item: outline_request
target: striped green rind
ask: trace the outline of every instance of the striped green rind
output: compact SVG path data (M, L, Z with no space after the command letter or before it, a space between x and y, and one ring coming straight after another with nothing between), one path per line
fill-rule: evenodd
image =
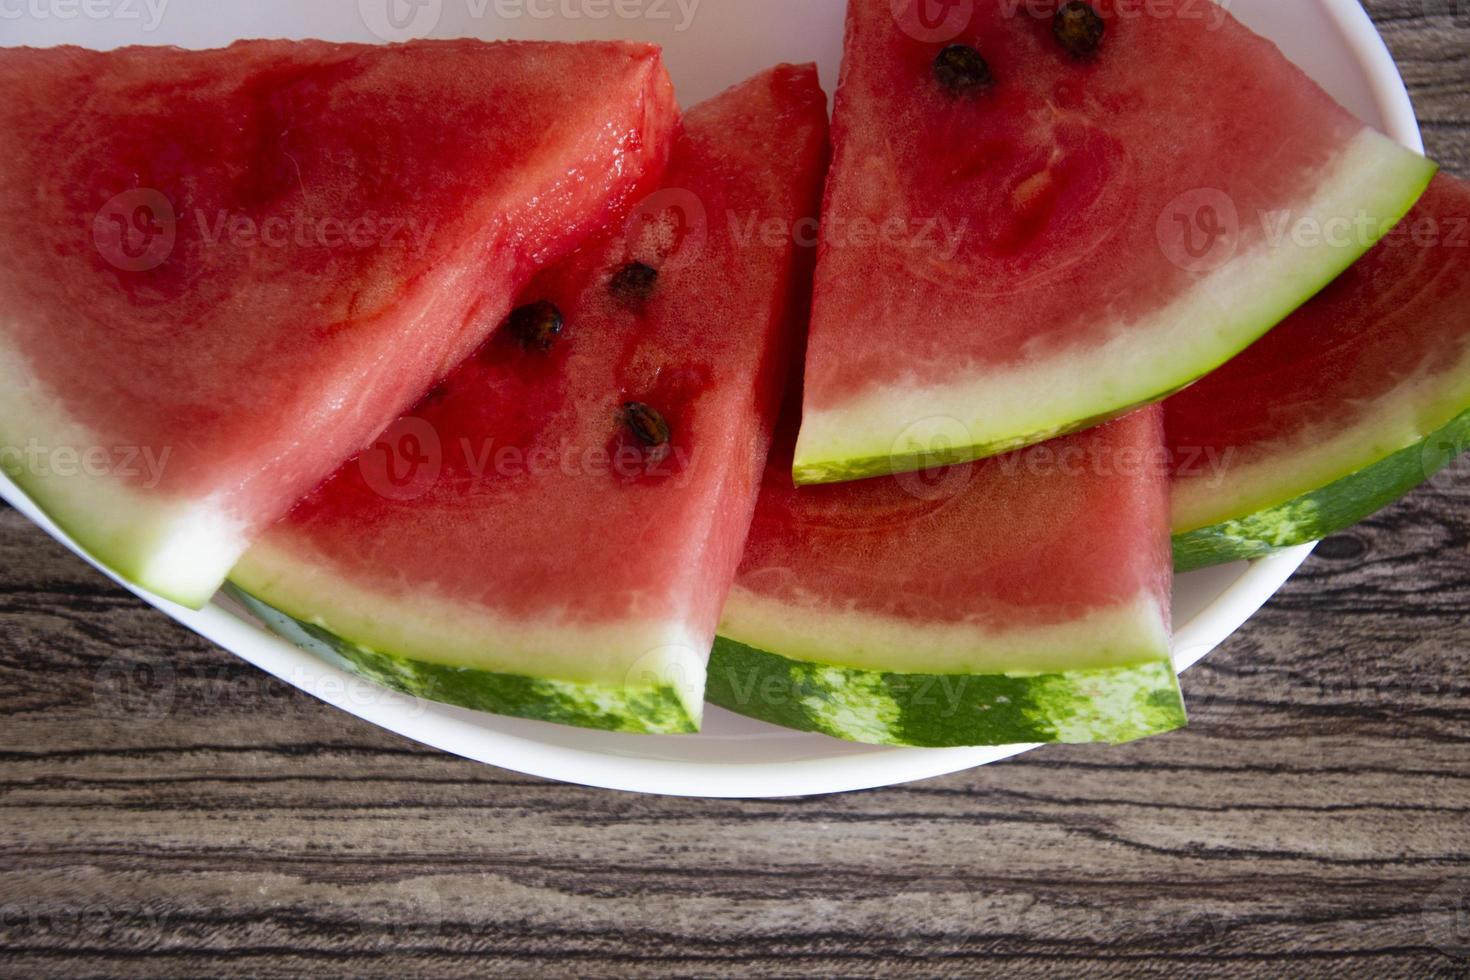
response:
M588 728L639 734L687 734L699 731L699 719L691 715L677 687L649 678L649 684L632 683L616 686L573 682L435 664L367 649L320 627L289 616L232 584L225 590L276 633L333 664L383 686L415 697L497 714Z
M1470 409L1428 438L1362 468L1323 487L1270 508L1203 528L1175 534L1173 540L1176 571L1183 572L1235 561L1258 559L1283 549L1318 541L1347 529L1405 496L1470 448Z
M710 663L706 696L709 702L745 715L786 727L863 743L933 748L1032 743L1122 743L1184 727L1187 718L1173 665L1159 660L1133 666L1043 674L940 675L879 672L791 659L720 637L716 642Z

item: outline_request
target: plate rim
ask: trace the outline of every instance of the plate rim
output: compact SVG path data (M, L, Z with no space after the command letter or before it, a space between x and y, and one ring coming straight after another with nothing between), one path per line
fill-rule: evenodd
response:
M788 798L864 790L930 779L1010 758L1040 746L1028 745L946 749L925 749L876 746L844 756L758 762L698 762L617 752L614 743L596 751L471 725L472 713L419 701L359 679L270 633L222 595L200 611L190 610L134 587L91 558L34 505L7 476L0 472L0 497L93 567L170 618L276 678L370 724L448 754L532 776L603 789L691 798ZM1316 545L1306 545L1256 561L1212 603L1175 630L1176 667L1185 672L1230 638L1272 598L1308 558ZM1422 136L1405 83L1378 29L1357 0L1316 0L1339 29L1345 47L1361 69L1390 136L1422 153Z

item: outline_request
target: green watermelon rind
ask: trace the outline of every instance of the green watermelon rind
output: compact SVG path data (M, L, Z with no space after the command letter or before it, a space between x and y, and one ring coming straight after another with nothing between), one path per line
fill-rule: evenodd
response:
M677 684L656 683L614 685L556 679L433 663L374 650L346 639L318 625L292 617L231 582L224 591L277 634L334 665L374 683L412 697L505 716L631 734L688 734L698 732L701 718L690 711Z
M1368 251L1416 204L1439 168L1433 162L1369 130L1344 152L1338 171L1321 181L1333 188L1294 216L1297 222L1312 221L1324 228L1341 219L1358 224L1364 216L1371 231L1346 245L1327 244L1298 248L1290 255L1268 256L1260 265L1279 275L1276 288L1256 288L1248 280L1200 287L1192 292L1206 298L1229 290L1238 302L1222 303L1231 319L1212 325L1209 343L1198 343L1191 356L1179 356L1171 329L1146 347L1171 354L1167 368L1145 365L1120 372L1096 404L1081 404L1059 416L1044 418L1032 411L1026 390L1066 390L1065 383L1029 382L1007 402L1028 422L1003 423L1005 413L985 411L985 392L998 392L993 378L977 377L928 389L914 384L892 399L881 393L828 409L807 407L792 472L797 485L839 483L972 462L1089 428L1165 398L1227 363L1327 286ZM1069 359L1080 373L1098 370L1098 351L1079 351ZM1279 279L1282 268L1291 271L1289 281ZM1195 322L1183 313L1172 322ZM991 437L976 437L987 429L994 431Z
M716 640L709 667L706 698L711 703L743 715L788 728L869 744L930 748L1049 743L1124 743L1185 727L1188 720L1173 664L1159 660L1106 668L1040 674L1008 673L949 675L893 672L845 667L782 656L721 637Z
M1427 438L1368 464L1322 487L1267 508L1201 528L1177 532L1173 538L1176 571L1185 572L1235 561L1264 558L1281 550L1318 541L1341 532L1401 499L1470 449L1470 408ZM1373 444L1365 435L1364 445Z

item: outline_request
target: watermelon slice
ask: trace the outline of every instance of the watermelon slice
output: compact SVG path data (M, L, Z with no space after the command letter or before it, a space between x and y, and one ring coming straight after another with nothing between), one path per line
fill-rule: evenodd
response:
M1193 0L1031 0L851 0L807 366L804 421L793 465L798 483L832 482L979 458L1072 431L1162 398L1229 360L1344 270L1413 204L1433 174L1434 165L1363 126L1279 53L1215 4Z
M826 100L812 67L782 67L758 77L689 112L664 187L637 208L627 228L537 277L504 328L386 440L311 495L252 549L231 576L249 606L281 631L390 686L420 696L498 713L622 731L668 733L695 731L701 719L706 659L753 511L791 351L792 298L809 284L811 253L794 245L796 223L816 220L826 156Z
M1166 403L1167 428L1174 461L1174 514L1176 562L1182 570L1264 555L1276 549L1314 541L1343 530L1409 492L1470 446L1470 184L1442 174L1394 232L1329 288L1240 357Z
M1186 721L1170 654L1167 478L1159 408L1149 408L1095 430L967 466L831 486L794 489L790 479L791 439L772 458L741 568L725 611L709 669L708 698L723 707L779 724L862 742L930 747L1041 742L1121 742L1179 727Z
M253 536L373 438L479 344L536 264L568 252L624 205L644 171L664 166L677 112L657 50L649 46L428 42L392 47L259 41L210 52L141 47L105 52L69 48L1 50L0 250L0 457L20 486L85 548L126 578L178 602L198 607L214 592Z

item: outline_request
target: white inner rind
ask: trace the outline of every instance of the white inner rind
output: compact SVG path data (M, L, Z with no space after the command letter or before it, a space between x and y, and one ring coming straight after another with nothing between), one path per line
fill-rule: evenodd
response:
M1217 467L1173 482L1173 521L1175 533L1186 533L1269 510L1346 478L1394 454L1421 443L1470 408L1470 337L1468 333L1460 359L1446 371L1442 363L1421 365L1419 370L1390 392L1372 401L1371 410L1362 413L1357 424L1342 428L1320 426L1306 429L1270 445L1267 452L1235 467L1226 458Z
M941 623L904 620L851 609L795 605L759 594L737 585L727 600L719 635L750 647L791 659L854 669L907 674L1026 675L1107 668L1170 660L1171 641L1168 614L1154 595L1140 594L1131 602L1098 609L1064 622L999 627L975 622ZM1020 609L1013 620L1019 624L1029 617Z
M148 483L150 465L167 467L170 446L117 447L71 416L59 398L41 388L23 354L7 339L15 333L11 324L0 324L0 462L9 476L84 550L128 580L187 607L200 608L212 597L247 546L244 526L217 499L177 497L148 489L122 470L135 471Z
M1074 429L1077 425L1165 397L1228 360L1330 282L1373 244L1350 234L1351 243L1310 245L1288 231L1279 242L1266 241L1203 278L1175 301L1140 320L1115 322L1101 345L1012 367L978 369L951 383L933 384L915 378L896 380L828 408L806 407L795 458L798 483L842 479L854 462L892 457L900 470L906 459L948 448L979 447L984 455L1039 441ZM1350 142L1318 183L1316 196L1290 214L1292 228L1358 227L1360 217L1383 231L1406 212L1436 170L1431 162L1366 128Z
M425 590L389 595L361 587L318 561L301 559L286 548L275 547L268 537L254 545L229 577L244 592L290 616L374 652L431 664L615 689L671 688L678 694L691 718L700 719L711 640L699 636L686 622L665 618L629 618L620 622L589 624L549 614L535 619L511 618L485 606L455 602Z

